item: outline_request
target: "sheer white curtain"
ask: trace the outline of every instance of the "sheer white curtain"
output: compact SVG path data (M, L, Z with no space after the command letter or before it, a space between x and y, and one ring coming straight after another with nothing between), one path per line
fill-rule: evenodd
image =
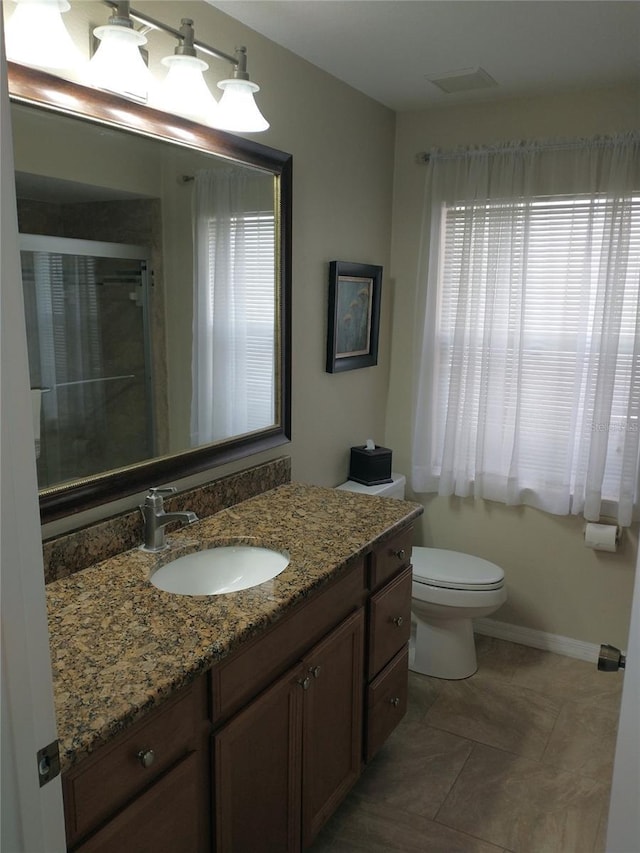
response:
M191 439L193 447L242 434L271 425L274 419L274 328L275 300L273 191L270 176L230 166L224 169L199 171L195 177L194 210L194 316L193 325Z
M528 504L556 514L580 513L595 521L604 510L616 512L620 524L629 524L637 491L640 401L640 136L628 135L619 138L551 144L513 144L487 149L431 155L427 170L418 289L412 477L414 491L487 498L510 504Z

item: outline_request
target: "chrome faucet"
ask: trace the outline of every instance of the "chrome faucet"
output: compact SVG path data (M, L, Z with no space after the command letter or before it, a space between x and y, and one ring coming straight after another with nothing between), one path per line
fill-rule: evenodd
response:
M166 487L164 488L151 488L145 498L144 504L140 508L144 521L144 544L141 550L153 552L161 551L168 547L165 541L165 526L172 522L179 522L183 525L198 521L197 515L192 511L176 512L164 512L163 495L176 493L176 487Z

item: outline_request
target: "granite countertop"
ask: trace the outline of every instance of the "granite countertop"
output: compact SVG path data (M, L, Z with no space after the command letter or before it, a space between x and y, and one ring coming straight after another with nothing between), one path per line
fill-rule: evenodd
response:
M176 690L190 682L242 643L282 617L292 607L367 550L380 537L390 535L424 511L420 504L292 483L250 499L166 536L170 549L158 555L133 549L46 586L55 703L63 773ZM148 581L154 569L179 555L236 539L289 551L290 563L279 576L260 586L234 593L212 596L185 596L162 592Z

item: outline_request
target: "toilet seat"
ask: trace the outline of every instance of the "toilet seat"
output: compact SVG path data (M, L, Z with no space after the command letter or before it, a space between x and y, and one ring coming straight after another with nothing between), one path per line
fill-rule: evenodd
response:
M481 558L455 551L423 547L414 547L412 552L413 572L413 582L443 589L482 591L498 589L504 587L504 571L498 566Z

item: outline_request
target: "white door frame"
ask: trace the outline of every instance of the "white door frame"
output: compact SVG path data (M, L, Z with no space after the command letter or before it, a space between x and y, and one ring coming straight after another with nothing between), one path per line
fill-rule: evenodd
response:
M46 608L33 429L18 240L11 127L2 23L0 14L0 418L0 516L1 644L1 723L2 727L1 832L0 848L7 853L61 853L66 849L60 776L40 787L36 752L56 739L56 730Z
M613 776L607 835L607 853L634 853L640 850L640 551L637 561L624 681Z

